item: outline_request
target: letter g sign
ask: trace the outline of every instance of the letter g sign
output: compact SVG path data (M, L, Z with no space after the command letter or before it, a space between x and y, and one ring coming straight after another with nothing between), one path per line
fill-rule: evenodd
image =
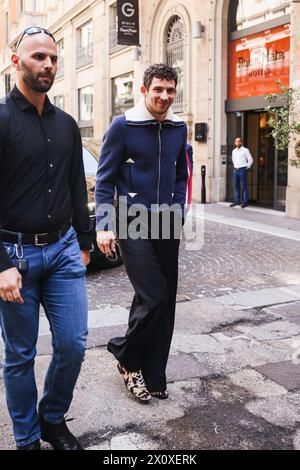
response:
M132 3L128 2L126 3L124 3L122 7L122 13L127 17L131 17L133 16L135 11L134 12L134 7Z

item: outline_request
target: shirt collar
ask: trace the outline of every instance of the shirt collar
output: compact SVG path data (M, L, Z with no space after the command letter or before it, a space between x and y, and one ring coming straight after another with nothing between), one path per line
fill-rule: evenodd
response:
M125 112L126 121L139 122L144 122L157 121L154 117L149 111L147 107L145 102L145 98L142 98L136 106L130 109ZM178 123L184 122L176 115L175 115L171 107L168 110L168 111L164 120L172 121Z
M10 94L21 111L24 111L28 110L28 111L36 113L37 111L36 107L27 100L26 98L15 85L13 89ZM51 112L55 112L55 108L51 102L50 101L47 95L46 95L43 112L43 114L47 114Z

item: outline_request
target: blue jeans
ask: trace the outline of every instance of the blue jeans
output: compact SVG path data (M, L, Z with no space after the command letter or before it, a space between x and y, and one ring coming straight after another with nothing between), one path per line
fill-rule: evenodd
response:
M84 356L87 334L87 301L85 275L86 269L82 261L76 233L72 227L58 241L43 247L31 245L24 245L24 257L29 261L29 270L22 274L22 286L21 294L25 302L23 305L0 300L0 319L4 344L4 354L3 363L7 405L13 424L15 440L18 446L24 446L36 440L40 437L37 409L37 390L34 372L34 364L39 323L39 308L42 303L49 322L52 337L53 355L46 375L43 396L39 404L39 408L46 421L55 424L61 422L71 403L74 389ZM15 247L12 243L2 242L13 262L16 260Z
M247 181L247 168L242 168L238 169L234 169L234 184L235 202L239 204L241 202L240 199L240 187L241 185L242 197L242 203L247 204L248 204L248 200Z

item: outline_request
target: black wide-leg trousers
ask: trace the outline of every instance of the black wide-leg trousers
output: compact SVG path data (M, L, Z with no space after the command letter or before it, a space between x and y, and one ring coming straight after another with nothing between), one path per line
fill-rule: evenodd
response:
M178 273L178 265L179 239L129 239L119 241L124 262L127 273L135 292L130 312L128 327L125 337L117 337L110 340L108 344L108 349L125 368L131 371L137 371L141 369L148 389L152 392L166 391L166 369L173 332L174 326Z

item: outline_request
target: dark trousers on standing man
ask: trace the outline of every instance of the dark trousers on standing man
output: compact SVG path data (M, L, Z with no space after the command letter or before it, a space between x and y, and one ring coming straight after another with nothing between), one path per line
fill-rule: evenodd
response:
M234 169L234 184L235 202L239 204L241 202L240 199L240 194L242 191L242 203L247 204L248 204L248 200L247 181L247 167L243 167L238 169Z

